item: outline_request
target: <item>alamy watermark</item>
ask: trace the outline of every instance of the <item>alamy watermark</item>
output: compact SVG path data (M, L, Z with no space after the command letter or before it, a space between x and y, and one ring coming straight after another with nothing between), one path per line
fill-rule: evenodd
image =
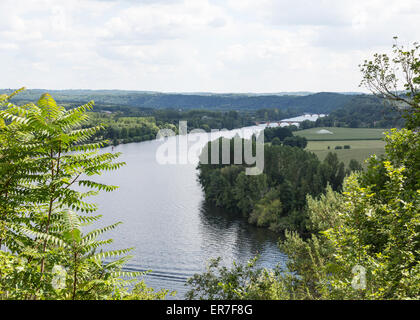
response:
M256 130L251 127L229 131L225 129L208 132L201 129L197 129L191 130L188 134L187 125L187 121L179 121L179 135L170 129L160 129L156 138L163 142L158 148L156 152L156 159L159 164L195 164L199 161L203 164L226 164L247 165L245 173L248 175L257 175L262 173L264 168L264 137L263 128ZM211 142L210 151L210 157L206 147L208 142ZM233 138L233 154L232 156L231 140L228 138Z
M66 280L67 272L65 268L63 266L59 265L54 265L53 269L52 270L53 277L51 281L52 287L56 290L58 290L65 289L66 285Z
M366 289L366 269L362 266L359 265L355 265L352 269L353 276L351 284L354 290L362 290Z

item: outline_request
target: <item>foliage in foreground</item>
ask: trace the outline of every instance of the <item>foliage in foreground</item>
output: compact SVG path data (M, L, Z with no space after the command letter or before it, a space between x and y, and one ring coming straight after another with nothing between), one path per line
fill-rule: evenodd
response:
M49 94L43 94L36 104L30 103L19 107L9 102L12 95L1 95L0 130L0 250L0 299L130 299L164 298L166 291L155 292L145 287L144 282L138 282L132 291L127 290L127 285L134 282L143 273L123 272L123 265L127 261L129 249L107 251L101 248L111 243L113 239L103 239L102 234L118 226L118 223L84 233L83 228L100 220L100 215L92 215L96 210L96 205L85 200L101 191L109 192L118 188L89 180L92 176L121 167L125 163L115 162L119 153L98 153L103 142L89 143L92 137L102 126L82 127L88 119L87 111L92 110L93 102L68 110L58 105Z
M287 296L287 289L281 286L284 284L278 281L279 270L271 270L256 267L258 256L244 265L234 263L232 267L221 266L221 259L219 258L209 260L206 271L202 274L197 274L187 280L187 284L191 288L186 295L186 299L235 300L242 300L240 299L251 300L261 299L272 300L285 299Z

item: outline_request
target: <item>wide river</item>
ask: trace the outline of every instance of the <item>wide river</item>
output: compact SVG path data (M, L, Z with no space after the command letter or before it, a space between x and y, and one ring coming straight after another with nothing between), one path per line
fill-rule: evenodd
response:
M259 266L272 267L279 263L283 264L286 258L277 247L277 235L265 229L261 229L250 225L241 217L205 206L203 192L197 178L196 163L160 164L156 157L158 149L162 149L162 144L180 140L179 136L166 139L120 145L114 148L106 147L100 152L122 152L121 160L127 164L117 171L106 173L95 180L119 186L118 190L108 193L103 192L93 199L99 206L98 213L103 214L100 225L108 225L118 221L124 222L119 227L105 235L114 239L111 249L134 247L132 253L133 257L129 262L126 269L133 271L153 270L144 278L147 284L157 289L166 288L177 291L176 299L183 299L186 291L185 281L194 274L205 270L206 262L213 257L222 257L224 265L230 265L233 261L245 262L260 253ZM207 141L221 136L232 137L237 133L248 138L252 132L260 131L261 127L248 127L246 132L242 129L220 132L212 136L202 133L189 134L189 138L200 139L195 146L200 147ZM180 152L186 151L181 148Z

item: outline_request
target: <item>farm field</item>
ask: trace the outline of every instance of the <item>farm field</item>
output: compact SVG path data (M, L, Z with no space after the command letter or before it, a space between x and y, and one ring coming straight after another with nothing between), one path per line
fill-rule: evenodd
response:
M344 147L344 145L350 145L350 150L355 149L373 149L378 148L383 149L385 145L385 142L381 140L340 140L336 141L308 141L307 149L313 151L321 151L328 150L328 146L330 151L333 151L337 145L338 146ZM346 151L350 151L347 148ZM335 150L336 152L341 150Z
M309 141L321 141L344 140L379 140L383 137L383 133L387 129L354 128L328 127L316 127L318 128L313 128L294 132L294 134L304 137Z
M347 166L352 158L364 165L365 167L364 160L373 154L380 155L384 153L385 142L380 140L383 136L384 129L352 128L346 128L326 127L324 128L315 128L294 132L297 135L306 137L308 140L308 144L306 150L314 152L320 160L323 160L329 152L335 152L340 160L344 162ZM344 148L344 145L349 145L351 149L335 149L336 146L340 146ZM318 133L321 129L323 133Z
M323 160L330 151L336 153L340 161L343 161L346 166L348 165L351 159L355 159L359 162L365 167L364 160L374 154L379 155L383 154L385 150L383 147L367 148L355 148L347 149L333 150L335 149L327 150L328 149L320 150L312 150L307 147L306 150L310 151L316 154L320 160ZM377 141L380 142L382 141Z

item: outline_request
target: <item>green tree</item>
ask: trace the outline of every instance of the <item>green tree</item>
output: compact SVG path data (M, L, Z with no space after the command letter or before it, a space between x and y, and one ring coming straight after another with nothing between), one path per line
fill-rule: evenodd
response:
M355 159L351 159L349 163L349 170L352 171L361 171L363 170L363 166L356 160Z
M248 175L243 171L237 176L236 183L234 189L234 195L237 202L237 206L240 211L244 216L248 217L252 211L257 201L261 199L267 191L267 178L265 174L255 175Z
M372 60L366 60L360 66L363 77L361 84L367 88L374 94L383 99L399 111L403 113L407 120L406 127L409 129L417 129L420 125L420 56L419 52L420 46L418 43L414 43L413 48L407 49L396 42L393 47L393 52L391 57L386 54L375 54ZM403 87L399 87L402 81ZM397 36L393 39L397 40Z
M277 137L276 137L272 139L271 144L274 145L281 145L281 140Z
M287 296L285 288L281 287L282 283L276 281L277 272L261 268L256 267L257 258L252 259L248 263L243 265L234 263L232 267L221 266L221 258L216 258L209 261L205 272L201 274L197 274L187 280L187 285L191 288L186 295L187 299L233 300L238 300L242 299L247 300L263 299L266 300L283 299Z
M49 94L43 94L36 104L31 103L21 106L9 103L10 96L2 96L4 110L0 111L0 133L1 207L2 211L0 216L2 245L8 250L1 252L0 275L1 290L0 297L8 299L110 299L117 287L127 282L122 277L142 275L138 273L124 273L121 268L129 256L124 256L130 249L108 251L98 250L104 245L110 244L113 240L97 240L101 234L116 227L118 223L102 228L83 233L81 228L96 221L101 217L92 213L96 211L96 205L85 200L101 191L112 191L118 188L93 181L90 177L121 167L124 163L114 161L119 157L119 153L98 153L99 149L105 142L89 142L102 126L86 127L82 126L88 121L87 111L92 109L93 102L68 110L58 105Z
M278 190L271 189L261 200L257 202L253 210L250 215L249 222L255 224L260 227L268 227L275 231L279 231L279 224L281 224L279 221L282 215L282 206L281 202L279 198Z
M323 162L320 168L320 173L324 181L324 184L330 183L334 190L340 190L342 185L343 180L345 176L345 170L344 163L339 161L336 153L329 152Z
M283 144L289 146L298 147L304 149L307 145L307 139L304 137L296 136L292 136L294 137L286 137L284 140Z

